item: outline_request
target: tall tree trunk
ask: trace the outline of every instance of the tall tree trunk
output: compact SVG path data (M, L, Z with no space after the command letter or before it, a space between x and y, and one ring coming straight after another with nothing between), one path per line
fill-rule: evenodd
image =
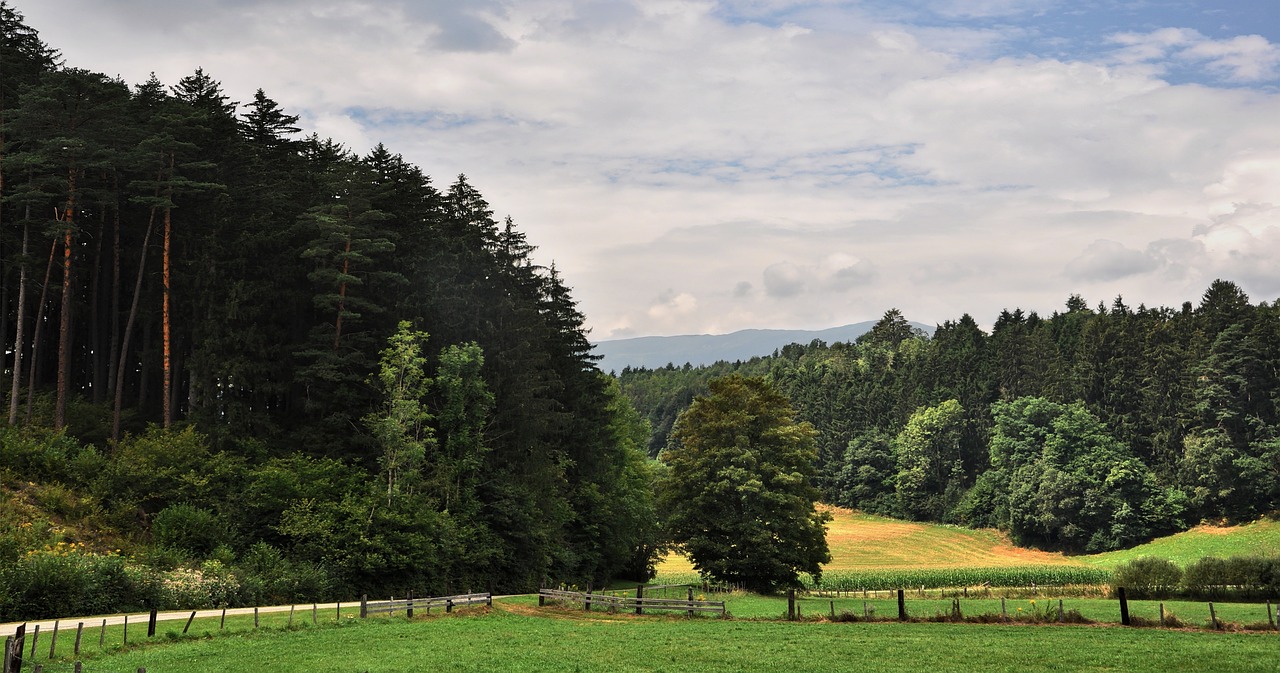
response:
M54 417L54 429L62 429L65 425L65 415L69 383L71 346L72 290L74 208L76 203L77 172L73 164L68 170L68 191L66 205L62 218L64 223L63 290L59 328L59 341L57 383Z
M173 419L172 391L173 387L171 328L171 240L172 224L171 219L173 190L171 184L166 189L166 202L164 214L162 269L162 296L163 300L162 317L162 424L166 429L171 426ZM169 152L169 178L173 178L176 159L175 153Z
M171 309L170 288L171 207L166 207L164 213L164 225L162 267L163 291L162 328L162 425L166 428L170 427L173 417L171 398L172 394L172 366L170 313Z
M117 364L114 391L112 442L114 448L120 440L122 404L124 391L124 376L127 369L128 352L139 307L149 241L154 225L156 208L152 207L141 248L140 259L129 314L125 324Z
M118 201L113 216L112 273L110 308L110 319L111 341L109 350L108 379L109 392L114 395L119 364L120 336L120 309L121 255L120 241L121 217Z
M344 279L340 284L339 289L339 296L337 308L337 314L335 322L335 329L334 350L338 351L342 329L342 322L345 309L345 297L347 288L347 284ZM349 272L350 254L352 246L352 241L349 234L346 241L345 254L343 260L342 276L345 280Z
M28 385L26 411L26 421L28 425L32 420L36 381L45 312L47 304L48 289L55 260L59 240L55 237L52 243L42 286L35 322L31 351L31 360L28 370Z
M102 203L101 207L90 279L90 371L93 403L99 404L103 401L106 390L106 373L104 351L102 346L101 287L103 240L106 229L106 204Z
M13 376L10 393L8 422L11 426L17 423L18 408L21 389L21 383L25 333L25 320L28 261L27 257L29 246L29 212L30 206L27 206L26 218L23 224L23 231L19 283L16 313L16 325L15 330Z

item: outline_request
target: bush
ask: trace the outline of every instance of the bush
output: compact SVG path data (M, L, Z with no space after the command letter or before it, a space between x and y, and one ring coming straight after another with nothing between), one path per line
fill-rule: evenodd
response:
M1212 557L1204 557L1189 565L1184 572L1183 584L1186 592L1192 596L1204 598L1219 598L1226 594L1227 589L1232 583L1227 564L1223 559Z
M204 509L184 504L168 506L154 516L152 523L152 532L153 540L158 546L186 551L191 557L206 558L218 547L226 543L228 536L226 528L214 513Z
M75 439L62 432L34 426L0 428L0 465L27 480L42 482L57 482L74 485L87 483L102 467L105 461L95 449L83 446Z
M144 574L131 569L121 557L111 554L96 554L85 551L74 543L59 543L41 550L27 553L16 562L0 567L0 621L11 621L83 615L161 606L154 601L157 586Z
M1129 597L1136 598L1167 598L1177 591L1183 576L1182 570L1175 564L1167 559L1155 557L1141 557L1116 567L1111 584L1113 591L1119 587L1124 587Z

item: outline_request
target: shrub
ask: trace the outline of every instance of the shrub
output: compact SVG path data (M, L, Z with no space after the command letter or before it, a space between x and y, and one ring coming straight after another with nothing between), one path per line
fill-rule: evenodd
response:
M158 546L182 550L197 558L205 558L227 541L228 536L226 528L214 513L204 509L184 504L168 506L156 514L152 521L152 532L153 540Z
M1183 584L1187 592L1193 596L1208 598L1218 598L1223 596L1231 582L1226 561L1215 557L1204 557L1189 565L1184 572Z
M1178 588L1183 576L1182 570L1175 564L1167 559L1155 557L1141 557L1121 565L1115 570L1111 584L1113 591L1119 587L1124 587L1131 598L1166 598L1173 594Z
M97 554L85 551L75 543L58 543L44 549L27 553L16 562L0 567L0 621L36 619L91 614L158 606L153 599L156 587L148 585L147 576L131 570L123 558L113 554Z

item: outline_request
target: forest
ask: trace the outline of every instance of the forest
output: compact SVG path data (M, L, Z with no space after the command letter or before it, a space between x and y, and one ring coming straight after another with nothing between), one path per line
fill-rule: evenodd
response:
M931 336L917 331L894 309L854 343L790 345L767 357L710 366L623 370L618 377L625 394L651 423L650 456L667 448L673 423L695 396L706 394L708 380L733 373L767 377L787 395L800 418L818 430L817 479L826 501L882 515L1005 530L1021 545L1077 552L1094 552L1126 547L1206 521L1245 521L1280 510L1280 306L1253 302L1235 283L1218 279L1194 302L1175 308L1130 307L1120 298L1094 307L1076 294L1048 318L1018 309L1002 311L988 334L969 314L942 323Z
M642 575L653 561L655 529L644 423L595 364L579 310L557 270L534 261L535 248L509 217L499 222L478 189L463 176L440 188L420 169L380 144L365 155L311 134L260 89L245 105L231 100L214 77L198 68L175 83L123 81L66 64L9 2L0 2L0 258L0 323L5 423L0 423L0 560L9 616L41 611L20 603L33 578L91 567L85 582L105 582L112 568L137 586L134 558L156 572L201 567L204 579L233 574L245 592L257 576L257 594L236 599L351 597L361 592L531 589L547 581L598 582L620 574ZM115 609L145 601L125 588L96 587L100 594L121 593Z

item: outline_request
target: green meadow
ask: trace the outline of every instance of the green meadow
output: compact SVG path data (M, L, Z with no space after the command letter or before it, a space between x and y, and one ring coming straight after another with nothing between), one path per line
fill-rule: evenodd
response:
M795 622L745 618L737 613L773 612L786 601L753 598L735 603L733 619L611 615L559 608L538 609L530 598L500 601L492 608L412 620L379 618L316 626L306 623L247 631L207 632L204 624L189 637L162 636L142 645L84 657L84 671L133 671L138 668L167 673L208 673L238 670L285 672L338 671L640 671L682 672L875 670L884 672L934 670L1022 671L1041 668L1063 671L1270 671L1280 637L1275 634L1060 625L863 622L847 623L810 620ZM69 659L44 663L47 673L72 670Z

